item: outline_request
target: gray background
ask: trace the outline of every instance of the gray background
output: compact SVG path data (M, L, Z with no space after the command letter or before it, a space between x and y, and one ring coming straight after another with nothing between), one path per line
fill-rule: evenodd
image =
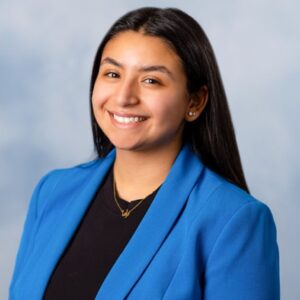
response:
M254 0L244 1L178 1L99 1L1 0L0 5L0 239L0 299L6 299L16 252L31 192L40 177L50 169L73 165L93 158L93 151L88 112L88 88L92 62L100 39L115 19L131 9L145 5L180 7L199 21L209 36L217 57L229 101L245 172L252 194L269 205L272 211L277 225L281 259L282 299L293 300L300 299L299 268L299 235L300 223L298 217L300 206L298 200L299 196L299 125L297 121L299 110L300 65L299 61L300 41L299 1Z

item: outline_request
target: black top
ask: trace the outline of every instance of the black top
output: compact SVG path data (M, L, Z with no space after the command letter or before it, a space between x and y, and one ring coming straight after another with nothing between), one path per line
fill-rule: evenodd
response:
M146 212L154 198L157 190L147 197L143 201L136 209L132 211L128 218L122 217L119 209L114 199L113 190L113 171L111 169L103 184L99 189L86 212L84 217L77 229L55 268L51 276L43 298L45 300L70 300L84 300L95 299L97 292L104 280L106 276L132 236ZM123 209L130 209L136 205L140 200L128 202L118 198L118 202Z

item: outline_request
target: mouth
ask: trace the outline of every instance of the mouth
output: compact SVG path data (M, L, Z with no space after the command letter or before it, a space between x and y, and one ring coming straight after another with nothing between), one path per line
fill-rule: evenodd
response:
M118 123L123 124L130 124L139 123L146 120L147 118L145 117L133 115L120 115L115 113L109 112L109 113L113 119L117 121Z

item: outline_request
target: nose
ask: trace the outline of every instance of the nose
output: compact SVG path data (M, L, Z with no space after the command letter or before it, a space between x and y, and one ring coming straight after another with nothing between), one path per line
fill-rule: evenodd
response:
M123 107L135 105L139 102L138 92L138 88L136 83L135 80L131 79L127 79L120 82L116 88L115 95L115 101L118 105Z

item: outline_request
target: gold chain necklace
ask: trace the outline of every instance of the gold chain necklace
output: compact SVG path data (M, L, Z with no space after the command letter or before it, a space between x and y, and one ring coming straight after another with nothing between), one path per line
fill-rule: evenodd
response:
M117 199L116 184L114 178L113 181L113 191L114 199L121 213L121 216L125 218L129 217L130 213L138 207L147 197L140 200L133 208L129 209L122 209L122 208L119 203Z

